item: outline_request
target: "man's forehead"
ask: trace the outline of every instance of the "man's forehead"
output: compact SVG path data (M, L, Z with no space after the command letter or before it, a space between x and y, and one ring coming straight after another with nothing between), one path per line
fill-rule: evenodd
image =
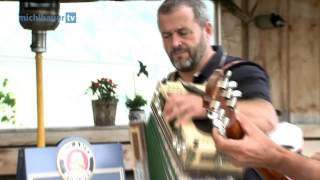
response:
M172 13L160 14L159 16L159 20L160 30L166 31L170 31L175 30L186 28L192 25L197 22L195 22L193 13L191 8L187 7L186 6L187 9L181 7L179 10L171 12Z
M192 8L187 6L182 5L177 7L176 7L169 12L164 13L160 13L159 15L160 19L163 18L175 18L173 17L180 18L187 18L193 20L194 18L194 14Z

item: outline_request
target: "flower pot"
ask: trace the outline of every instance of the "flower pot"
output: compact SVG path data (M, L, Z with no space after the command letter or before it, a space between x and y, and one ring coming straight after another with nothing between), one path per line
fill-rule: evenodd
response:
M132 121L145 121L146 117L145 116L145 111L143 110L130 110L129 113L129 120Z
M93 112L94 120L94 125L97 126L110 126L115 125L115 118L118 100L107 101L99 100L93 100L92 103Z

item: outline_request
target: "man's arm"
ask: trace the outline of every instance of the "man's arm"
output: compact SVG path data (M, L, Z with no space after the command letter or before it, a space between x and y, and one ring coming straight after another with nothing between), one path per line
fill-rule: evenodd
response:
M186 95L170 95L167 100L164 110L164 118L169 121L174 118L178 116L182 123L191 117L206 117L206 111L203 107L202 100L199 96L190 94ZM264 132L268 132L272 130L276 126L278 119L275 111L273 107L270 102L262 99L256 99L254 100L242 100L237 103L237 110L246 116L246 118L253 122L257 126Z
M226 155L229 157L232 163L238 166L249 167L261 167L273 169L282 173L294 179L309 179L307 180L319 179L320 175L320 161L315 160L307 158L295 153L289 151L271 141L252 121L246 118L246 116L240 113L237 113L237 117L240 124L245 133L244 138L239 140L227 139L220 135L216 128L213 129L213 138L216 144L216 147Z
M242 100L238 101L236 110L238 111L245 115L247 119L251 121L260 129L264 132L269 132L276 127L276 126L278 122L278 118L275 110L271 103L265 100L261 99L256 99L252 100Z
M294 179L303 179L314 180L319 179L320 175L320 161L299 155L295 153L289 151L283 148L279 148L278 152L275 156L276 161L270 166L274 169L276 169L281 172Z

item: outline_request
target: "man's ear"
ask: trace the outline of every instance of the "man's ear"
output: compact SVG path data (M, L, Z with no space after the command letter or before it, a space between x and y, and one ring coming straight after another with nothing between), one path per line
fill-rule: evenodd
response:
M204 28L205 34L206 32L207 39L210 39L212 37L213 33L213 27L211 23L210 22L206 22Z

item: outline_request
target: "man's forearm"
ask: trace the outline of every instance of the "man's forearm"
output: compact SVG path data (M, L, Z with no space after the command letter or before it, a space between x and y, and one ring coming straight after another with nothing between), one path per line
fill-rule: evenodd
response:
M267 101L260 99L257 99L253 100L243 100L238 102L237 106L237 110L244 115L265 133L269 132L275 128L278 122L278 118L276 114L275 110L271 103Z
M274 159L278 159L277 160L273 162L270 166L291 178L299 180L302 179L314 180L319 179L320 175L320 161L315 160L289 151L283 148L279 149L279 150L277 154Z

